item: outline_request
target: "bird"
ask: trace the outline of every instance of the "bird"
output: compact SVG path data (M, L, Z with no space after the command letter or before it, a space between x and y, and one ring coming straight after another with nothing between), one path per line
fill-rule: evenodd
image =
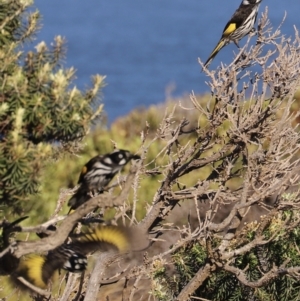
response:
M87 257L80 252L77 252L71 248L73 247L66 244L63 244L57 248L48 252L49 253L45 255L37 254L30 254L21 259L20 263L15 271L11 274L11 278L10 280L20 288L25 290L30 289L20 280L20 276L32 285L41 289L46 289L50 280L51 280L55 273L57 271L62 269L74 273L81 272L85 270L87 266Z
M234 13L231 18L225 26L223 31L222 36L217 45L214 49L205 63L203 67L207 67L222 48L226 46L229 42L234 42L237 47L240 48L238 42L240 40L245 36L250 33L250 32L254 27L257 17L259 6L262 0L243 0L238 8Z
M46 254L29 254L20 259L19 265L14 269L16 270L10 272L11 281L22 289L29 290L32 288L26 287L26 282L40 289L46 289L50 281L53 277L56 271L65 270L74 273L79 273L84 271L87 267L87 255L98 251L105 252L109 252L111 251L121 253L128 252L131 248L131 235L130 229L122 226L104 225L98 225L97 227L89 229L78 237L68 244L65 243L50 251ZM20 281L20 277L26 281L24 282Z
M77 208L91 198L91 194L92 195L103 193L105 188L117 173L132 159L136 160L140 159L140 156L134 155L127 150L120 149L116 149L112 152L107 154L102 155L98 155L89 160L84 166L79 177L78 183L79 187L75 194L71 198L68 202L68 206L70 206L70 210L69 213Z

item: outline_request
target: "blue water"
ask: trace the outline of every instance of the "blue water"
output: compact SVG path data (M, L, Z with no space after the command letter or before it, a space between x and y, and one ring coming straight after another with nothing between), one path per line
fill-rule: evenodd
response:
M73 67L77 70L75 84L80 88L87 88L90 84L90 76L96 73L107 76L106 81L107 85L103 91L103 101L109 122L137 107L146 106L164 101L168 87L172 87L172 96L183 95L192 91L203 94L210 91L205 82L206 78L198 63L198 57L205 61L216 44L226 23L242 0L230 0L226 1L214 0L126 0L71 0L35 0L35 5L40 11L43 17L42 28L37 37L35 43L43 40L50 44L56 35L61 35L67 39L67 54L65 62L66 67ZM275 28L279 25L286 10L287 19L282 28L282 32L289 36L294 34L293 25L300 27L299 20L300 3L296 0L264 0L261 6L259 16L267 5L269 8L269 16ZM216 68L220 62L229 63L233 57L233 51L237 51L235 45L231 44L220 52L209 68Z

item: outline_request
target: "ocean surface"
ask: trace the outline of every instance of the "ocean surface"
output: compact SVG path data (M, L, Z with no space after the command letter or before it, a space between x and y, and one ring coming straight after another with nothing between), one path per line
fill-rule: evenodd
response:
M241 0L107 0L47 0L35 0L35 6L40 12L42 16L42 27L34 42L45 41L50 45L56 35L60 35L66 38L67 44L67 53L64 66L69 67L73 66L77 71L74 84L82 89L89 87L91 83L90 79L93 74L106 75L107 86L103 89L103 98L104 108L107 114L109 123L137 107L146 107L150 105L163 102L169 92L173 96L188 94L192 91L202 94L210 91L205 82L207 80L198 63L198 58L205 61L221 36L223 28L235 10L239 5ZM298 0L264 0L261 4L259 16L268 5L270 19L275 29L280 24L286 11L288 16L281 29L282 33L288 36L294 36L294 24L300 29L300 4ZM233 43L221 50L209 68L216 68L220 62L230 63L236 47Z

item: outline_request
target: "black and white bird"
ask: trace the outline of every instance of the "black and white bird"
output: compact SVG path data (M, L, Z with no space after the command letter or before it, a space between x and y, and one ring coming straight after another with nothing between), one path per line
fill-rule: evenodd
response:
M98 194L103 192L105 188L113 178L129 161L133 159L135 160L140 159L140 156L134 155L127 150L117 149L110 153L96 156L86 163L82 169L78 182L80 186L76 192L68 202L68 206L71 206L70 211L74 210L91 198L91 194L92 195Z
M234 42L237 46L239 48L238 42L245 36L250 33L250 32L254 27L257 17L259 6L262 0L243 0L240 5L226 25L223 31L222 36L217 45L214 49L205 63L203 67L207 67L222 48L226 46L229 42Z

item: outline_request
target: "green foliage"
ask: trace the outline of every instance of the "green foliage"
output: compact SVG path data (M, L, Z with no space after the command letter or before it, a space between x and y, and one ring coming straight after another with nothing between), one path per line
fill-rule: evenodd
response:
M178 287L176 281L176 277L170 277L166 267L166 261L158 259L152 263L152 288L151 295L153 295L157 300L162 301L166 301L173 300L176 292L178 291Z
M61 151L72 151L71 143L83 137L89 129L91 123L101 112L101 105L95 109L98 100L99 90L104 86L103 77L97 75L93 77L93 86L86 91L82 92L75 87L69 88L74 77L74 69L62 69L61 61L65 54L64 45L64 39L58 36L50 49L43 42L36 46L36 50L25 53L20 50L26 40L30 39L37 32L39 16L38 12L27 13L28 8L32 1L15 1L1 1L0 6L0 61L1 65L0 80L0 127L1 131L0 142L0 203L7 212L12 211L23 212L31 194L36 194L39 190L41 170L49 159L57 157L57 146L62 145ZM32 205L28 204L27 209Z
M185 286L194 275L205 262L206 258L206 252L205 248L201 243L196 242L194 243L190 243L182 247L177 252L173 254L172 258L178 274L180 279L179 283L181 290Z
M271 235L276 235L276 239L261 246L261 253L264 257L264 262L261 262L261 258L258 254L255 249L237 257L233 265L241 270L245 272L247 280L254 282L262 277L262 273L270 270L273 264L280 266L288 259L288 266L299 266L300 261L298 248L300 236L299 227L289 232L283 225L287 223L290 224L297 221L297 211L289 211L289 212L277 215L272 220L269 225L264 231L265 238ZM251 288L238 280L235 275L222 269L216 269L210 277L204 284L195 291L194 296L210 300L223 301L230 300L234 301L255 300L259 301L268 300L299 300L299 283L297 279L284 275L271 280L261 287L257 288ZM207 252L205 242L196 242L188 243L174 252L172 256L172 261L176 269L176 281L178 288L172 292L175 295L183 289L207 261ZM242 245L254 239L253 233L255 233L257 227L257 223L252 223L247 225L247 230L243 229L243 236L247 238L246 240L240 240L237 244ZM238 247L233 240L232 249ZM164 275L160 273L160 278ZM167 281L167 275L164 281ZM212 244L216 245L217 241ZM164 283L161 279L160 283Z

